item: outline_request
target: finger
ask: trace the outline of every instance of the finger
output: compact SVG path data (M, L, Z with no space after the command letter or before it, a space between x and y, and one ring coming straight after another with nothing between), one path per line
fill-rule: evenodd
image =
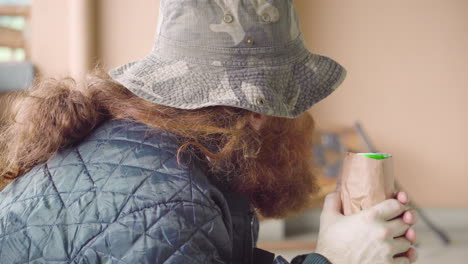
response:
M414 248L410 248L407 253L407 257L408 257L411 263L417 262L416 261L418 257L417 252Z
M374 215L376 217L383 220L390 220L396 217L401 215L403 212L407 210L407 206L401 204L398 200L394 199L388 199L376 205L367 211L369 212L369 213Z
M414 209L410 209L403 214L403 218L404 222L410 225L414 225L417 221L417 215L415 210Z
M391 241L392 250L392 254L393 256L401 253L407 252L411 247L411 245L409 241L405 238L396 238Z
M341 191L341 187L342 179L341 174L338 178L337 176L336 188L335 189L336 192L340 192Z
M396 198L397 200L404 204L408 204L409 202L409 197L407 193L402 191L397 193Z
M327 213L328 214L340 214L341 216L341 206L342 208L341 200L341 196L339 192L332 192L325 197L325 199L323 207L323 212Z
M405 234L405 238L413 244L417 243L416 242L416 237L417 239L416 232L414 229L411 228L407 230Z
M399 258L394 258L392 263L395 264L410 264L410 260L406 257L397 257Z
M413 263L417 260L418 256L417 252L415 248L410 248L407 252L401 253L394 256L394 258L404 257L408 258L411 263Z
M393 238L398 237L405 235L410 226L404 222L401 218L397 218L397 219L389 221L385 224L387 230L388 236L389 237Z

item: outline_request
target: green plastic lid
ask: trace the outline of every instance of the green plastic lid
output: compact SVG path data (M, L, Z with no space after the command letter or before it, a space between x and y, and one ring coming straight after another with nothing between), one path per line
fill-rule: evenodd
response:
M392 155L384 153L358 153L358 155L364 156L378 160L382 160L387 158L392 157Z

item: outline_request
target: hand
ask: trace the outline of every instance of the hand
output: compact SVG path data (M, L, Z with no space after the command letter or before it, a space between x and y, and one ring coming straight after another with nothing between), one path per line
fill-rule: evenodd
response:
M414 209L410 209L410 210L405 211L403 215L402 216L403 221L407 224L411 226L415 224L417 221L417 215L415 210ZM407 205L409 204L409 200L408 196L406 192L399 192L395 194L393 198L397 199L401 204ZM417 260L417 253L415 249L414 248L410 248L407 252L404 253L400 256L407 256L412 264L413 263ZM416 240L416 231L411 228L405 233L405 237L411 244L415 244Z
M411 242L415 237L414 231L409 232L410 224L405 222L415 220L413 213L407 213L407 206L400 202L400 199L407 203L408 201L404 194L398 194L396 199L390 199L382 202L371 208L362 211L353 215L345 216L341 213L341 200L339 192L335 192L328 195L325 201L320 222L320 229L316 252L326 257L334 264L393 264L410 263L410 256L414 250L410 250ZM408 240L406 236L410 236Z

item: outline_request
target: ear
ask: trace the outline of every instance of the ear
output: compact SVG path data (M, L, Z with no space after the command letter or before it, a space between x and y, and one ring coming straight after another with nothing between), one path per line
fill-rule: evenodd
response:
M259 131L262 127L266 119L266 116L258 113L252 113L250 117L250 118L249 122L252 128L253 128L257 131Z

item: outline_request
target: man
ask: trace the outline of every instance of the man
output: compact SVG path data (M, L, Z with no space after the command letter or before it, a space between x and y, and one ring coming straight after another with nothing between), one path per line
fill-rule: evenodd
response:
M111 71L110 76L95 76L82 88L70 80L44 82L15 100L14 119L5 129L0 140L2 177L12 181L0 194L0 263L287 263L283 258L255 248L258 231L257 213L267 217L284 217L304 209L317 189L311 163L311 136L314 122L305 110L332 92L345 79L345 70L331 59L311 53L304 47L292 1L231 0L162 0L156 45L151 54L142 60L130 63ZM404 206L408 199L404 193L353 216L342 216L338 196L335 192L327 198L321 221L321 230L316 252L295 258L293 263L408 263L416 259L410 246L416 236L410 227L416 216Z

